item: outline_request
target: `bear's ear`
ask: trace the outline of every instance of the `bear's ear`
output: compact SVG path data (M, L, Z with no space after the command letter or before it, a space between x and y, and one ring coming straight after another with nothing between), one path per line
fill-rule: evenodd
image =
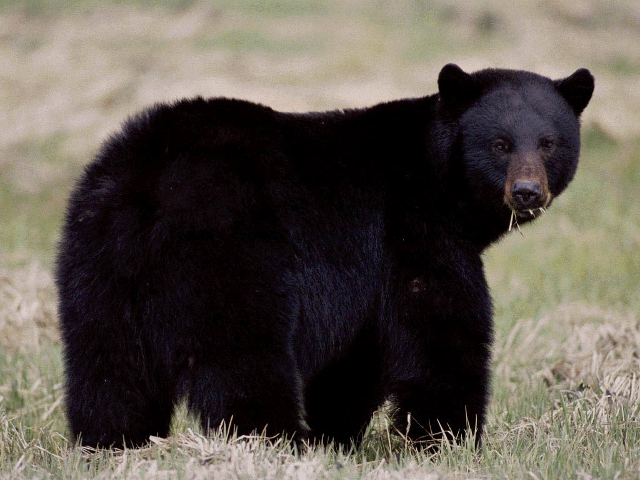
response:
M465 72L458 66L454 64L447 64L441 70L438 80L439 94L444 103L451 107L458 109L464 109L469 106L480 94L480 89L478 84L472 76Z
M592 96L594 88L594 78L590 72L584 68L580 68L569 77L553 82L556 88L569 104L572 108L577 117L579 116L588 104Z

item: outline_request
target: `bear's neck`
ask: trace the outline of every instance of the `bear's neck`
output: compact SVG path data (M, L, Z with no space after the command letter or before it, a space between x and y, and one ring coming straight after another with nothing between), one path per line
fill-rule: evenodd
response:
M483 208L470 202L460 201L456 214L457 221L460 223L461 237L473 243L481 251L485 249L509 231L509 227L510 211L505 206L499 210Z
M310 183L345 183L360 191L374 203L382 199L389 231L395 242L412 242L418 250L420 244L433 244L438 230L457 236L477 251L481 251L507 231L509 218L507 212L483 208L479 202L464 198L463 174L456 159L454 140L458 135L456 121L443 119L438 111L438 96L401 100L380 104L367 109L307 116L289 116L297 123L296 134L289 142L302 153L293 156L302 159L298 169ZM309 155L309 144L314 154Z
M378 127L380 133L372 138L377 139L370 153L376 164L387 166L380 171L389 186L388 214L394 216L398 233L419 242L431 243L428 238L420 239L420 235L433 235L440 231L446 231L448 235L454 235L480 252L496 241L509 230L510 210L504 204L488 204L467 196L461 153L456 146L459 135L457 123L454 119L443 118L438 109L437 95L419 99L407 100L380 105L373 108L380 111L380 117L385 119L384 125Z

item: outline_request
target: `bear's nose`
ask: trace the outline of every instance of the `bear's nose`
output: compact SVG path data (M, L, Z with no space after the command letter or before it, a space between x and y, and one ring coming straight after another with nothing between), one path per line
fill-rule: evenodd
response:
M538 182L530 180L518 180L514 182L511 193L513 200L517 209L520 210L524 210L539 207L542 196L542 187Z

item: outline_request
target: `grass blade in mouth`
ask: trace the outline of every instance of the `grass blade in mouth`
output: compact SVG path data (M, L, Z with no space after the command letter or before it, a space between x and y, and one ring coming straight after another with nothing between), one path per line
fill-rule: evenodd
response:
M511 214L509 226L508 230L509 232L511 231L514 224L514 223L521 235L523 235L518 223L516 211L513 209L511 209Z
M514 224L522 236L523 234L518 223L518 218L517 220L518 215L515 209L511 209L511 213L509 225L508 230L510 232L512 231ZM530 214L532 218L537 218L537 214L546 213L546 209L543 207L539 207L536 214L531 208L526 211Z

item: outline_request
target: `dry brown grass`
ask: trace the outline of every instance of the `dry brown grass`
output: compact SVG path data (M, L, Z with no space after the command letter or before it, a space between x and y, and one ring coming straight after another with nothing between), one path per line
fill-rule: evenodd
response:
M54 342L59 338L53 280L50 272L40 267L36 262L25 268L10 270L0 269L0 345L7 351L13 353L18 352L23 353L38 350L43 341Z
M606 436L610 418L627 414L632 428L640 428L640 317L637 312L622 312L582 303L569 303L561 306L539 319L523 319L518 322L497 349L496 375L510 391L515 393L527 383L522 377L529 376L535 381L542 379L545 385L561 394L556 401L554 408L546 413L536 422L541 426L552 423L564 414L567 405L559 399L582 402L586 407L585 411Z

